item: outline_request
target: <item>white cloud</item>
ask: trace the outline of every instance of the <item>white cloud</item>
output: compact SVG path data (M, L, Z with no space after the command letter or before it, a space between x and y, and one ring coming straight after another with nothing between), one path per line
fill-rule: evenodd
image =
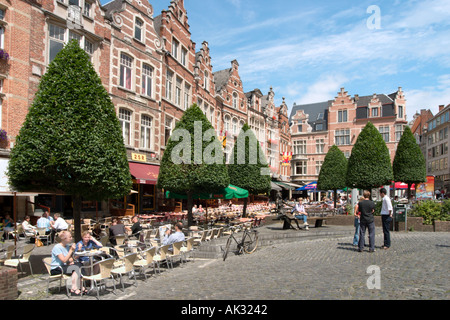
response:
M344 87L344 85L348 80L346 76L340 75L324 75L316 81L308 86L305 93L299 99L295 101L298 104L303 104L319 102L327 101L334 98L341 87Z

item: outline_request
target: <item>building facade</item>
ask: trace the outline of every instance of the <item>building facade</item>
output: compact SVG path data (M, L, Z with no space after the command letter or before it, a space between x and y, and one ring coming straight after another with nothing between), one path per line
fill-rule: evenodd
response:
M382 94L374 94L370 96L362 96L356 95L352 97L342 88L333 100L317 103L301 105L294 104L290 118L290 123L292 139L292 171L291 176L293 182L304 184L318 180L321 166L329 149L333 145L337 145L348 159L359 134L368 122L372 122L382 135L390 153L391 161L393 161L396 149L405 125L407 124L405 111L406 101L401 87L397 92L388 95Z
M290 180L290 169L282 166L283 156L290 153L290 130L287 118L287 107L285 103L278 107L274 103L274 93L271 88L266 96L258 89L246 94L239 73L239 63L233 59L230 68L218 71L213 70L208 42L204 41L198 49L192 40L183 0L168 0L168 7L159 14L154 13L151 3L137 0L114 0L104 5L97 0L0 0L0 120L0 124L7 139L0 140L1 175L6 170L10 149L14 144L42 77L53 59L68 41L75 39L91 58L92 63L114 104L121 126L133 182L133 193L118 201L115 208L141 213L173 207L156 187L160 161L172 131L188 107L195 103L201 108L216 130L219 137L226 138L225 153L229 158L235 140L243 123L249 123L260 141L271 168L273 179ZM63 212L70 203L64 196L39 196L37 200ZM102 203L99 207L87 201L83 209L100 210L100 214L110 211L110 203ZM5 176L1 183L5 192L9 191Z

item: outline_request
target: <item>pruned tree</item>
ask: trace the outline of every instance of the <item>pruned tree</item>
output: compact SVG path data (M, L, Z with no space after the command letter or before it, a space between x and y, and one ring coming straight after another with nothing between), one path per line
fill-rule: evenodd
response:
M393 179L393 173L389 151L384 140L380 133L372 123L368 122L359 135L357 141L353 147L351 155L349 159L346 178L346 183L348 187L354 187L369 190L383 185L390 184Z
M38 90L11 152L8 173L10 184L19 191L59 191L72 196L74 213L75 240L81 239L81 231L80 216L82 199L99 201L123 196L129 193L132 183L120 125L112 102L86 52L82 50L76 40L72 40L60 51L49 65L47 71L42 77Z
M395 181L400 182L408 183L407 195L408 201L410 198L410 189L412 184L426 181L426 163L425 158L416 140L409 127L406 126L397 147L393 163L393 172Z
M198 106L195 104L188 108L174 129L166 147L161 163L157 186L176 193L187 194L188 216L188 224L190 227L193 223L192 207L193 205L193 193L214 192L226 187L229 185L229 177L221 145L212 125Z
M228 170L231 184L247 190L253 195L270 192L271 184L270 170L266 159L261 149L260 144L255 135L248 124L244 124L239 134L233 149L232 160L228 166ZM243 217L246 217L246 210L248 198L244 199Z
M334 206L336 209L337 195L337 190L342 189L346 187L346 182L347 166L348 162L343 152L334 144L328 151L320 170L317 185L318 190L333 190L334 194Z

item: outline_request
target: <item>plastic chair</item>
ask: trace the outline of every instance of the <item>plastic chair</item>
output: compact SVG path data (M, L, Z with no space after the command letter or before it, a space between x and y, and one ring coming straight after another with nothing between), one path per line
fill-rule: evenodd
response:
M59 280L60 282L59 289L59 293L61 290L62 281L65 280L66 282L66 293L68 297L69 295L69 290L67 284L67 280L71 279L71 277L65 274L64 274L61 269L61 274L55 275L51 275L51 257L47 257L42 259L43 262L46 268L49 275L47 279L47 291L46 293L48 297L49 289L49 285L51 281L55 280Z
M147 269L151 266L153 266L154 272L155 275L156 273L155 264L153 260L156 253L156 247L152 247L142 251L142 255L145 255L145 259L141 259L134 262L134 267L140 268L140 273L144 274L146 280L147 280L146 269Z
M40 239L38 240L44 239L46 240L46 244L47 246L50 245L51 239L51 234L46 235L46 228L37 228L37 232L36 239Z
M0 259L0 263L2 263L2 264L6 261L11 259L13 255L15 248L15 246L13 245L9 245L6 250L6 253L4 258Z
M181 253L184 257L186 262L187 262L187 258L186 258L188 254L193 252L194 248L194 242L195 238L193 237L186 239L186 246L184 246L180 249Z
M169 261L169 260L167 257L167 255L170 245L165 245L160 247L159 248L159 253L154 256L154 260L157 264L158 266L158 270L160 273L160 263L164 260L166 264L168 269L170 268ZM173 269L173 266L172 267Z
M7 259L4 263L5 266L16 267L16 269L19 265L21 272L23 272L22 268L22 264L27 263L28 263L30 270L32 276L33 274L31 263L29 260L31 253L35 247L35 245L33 244L29 244L24 247L22 255L18 257L20 258L14 259Z
M136 277L134 271L134 262L136 261L138 253L133 253L125 256L121 259L123 263L123 265L117 268L112 269L111 272L112 275L119 275L120 279L120 283L122 284L122 291L124 291L124 285L122 277L123 274L127 274L130 275L133 271L134 281L134 285L137 286Z
M103 281L105 281L105 288L106 286L106 280L111 279L112 279L113 283L114 289L113 293L116 294L115 291L116 291L115 282L114 278L111 272L113 267L114 261L115 260L111 258L111 259L102 260L97 262L93 264L93 268L97 265L99 266L100 272L97 274L86 276L84 275L82 276L83 286L85 286L85 281L93 281L97 292L97 299L100 299L99 292L99 283ZM90 266L85 266L80 269L84 269L91 268Z

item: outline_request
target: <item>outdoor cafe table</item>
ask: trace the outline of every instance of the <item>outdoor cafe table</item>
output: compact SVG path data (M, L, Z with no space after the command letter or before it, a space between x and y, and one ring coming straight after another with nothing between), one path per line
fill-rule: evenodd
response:
M93 275L93 258L96 256L101 256L104 252L101 250L92 250L88 251L85 251L75 252L75 255L81 257L89 257L89 260L91 275ZM91 291L94 287L94 284L95 283L91 282Z

